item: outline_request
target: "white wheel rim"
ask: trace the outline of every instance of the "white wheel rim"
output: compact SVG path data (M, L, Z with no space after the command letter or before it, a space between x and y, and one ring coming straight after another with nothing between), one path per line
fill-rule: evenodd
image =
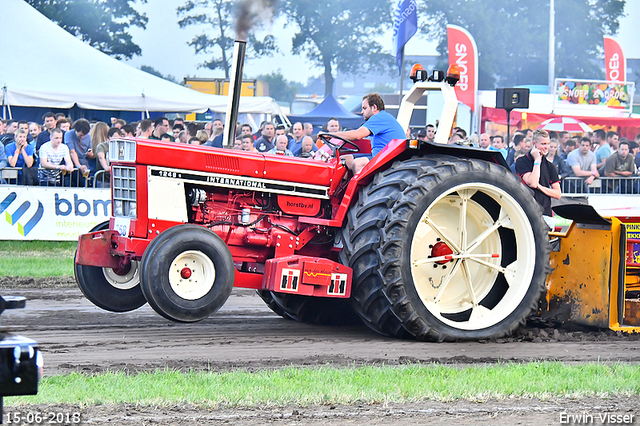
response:
M430 313L447 325L464 330L479 330L498 324L513 312L524 298L533 277L536 255L534 235L526 214L518 202L505 191L492 185L481 183L469 183L456 186L439 197L426 209L416 227L411 243L410 255L412 276L418 295ZM505 266L501 266L503 256L499 228L508 228L514 232L516 251L515 261ZM508 288L495 307L488 308L481 303L494 286L496 279L500 274L504 275ZM496 221L480 203L471 199L478 192L485 194L500 205L499 217ZM443 256L431 257L433 250L429 246L437 243L438 238L449 246L452 252L449 258ZM467 319L451 319L453 314L470 313ZM438 265L437 260L448 263Z
M196 300L206 295L212 289L215 279L215 267L211 259L206 255L200 251L191 250L181 253L172 261L169 272L169 281L171 288L175 293L179 297L186 300ZM185 273L187 269L191 272L187 278Z
M112 268L102 268L104 276L108 283L114 287L120 290L129 290L140 284L139 275L138 261L134 260L131 260L131 265L129 270L126 274L120 275L115 272Z

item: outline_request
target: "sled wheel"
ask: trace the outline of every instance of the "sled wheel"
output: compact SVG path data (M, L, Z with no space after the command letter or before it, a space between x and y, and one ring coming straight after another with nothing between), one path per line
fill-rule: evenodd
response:
M273 295L270 291L266 290L256 290L257 294L274 313L286 319L292 319L284 310L282 307L275 302Z
M137 261L132 260L129 268L122 270L115 270L111 268L104 268L93 266L74 264L74 275L80 289L87 299L100 308L114 312L128 312L143 306L146 302L139 285L139 265ZM109 229L109 221L96 225L90 232L94 232Z
M361 322L350 304L349 299L327 298L306 296L273 292L271 292L274 302L288 317L297 321L309 323L317 325L344 326L358 324Z
M364 190L360 201L350 214L345 232L345 254L354 270L353 301L358 313L368 319L373 328L387 333L399 324L412 335L421 340L483 339L504 336L513 331L537 305L549 268L549 249L547 228L542 218L541 208L532 197L531 191L506 169L487 162L442 156L413 159L397 163L382 173ZM362 272L366 267L378 272L367 275Z
M233 287L235 271L232 255L224 242L215 234L206 228L196 225L177 225L163 232L150 243L143 256L140 267L142 293L151 307L158 313L168 319L179 322L193 322L201 320L216 312L227 300Z

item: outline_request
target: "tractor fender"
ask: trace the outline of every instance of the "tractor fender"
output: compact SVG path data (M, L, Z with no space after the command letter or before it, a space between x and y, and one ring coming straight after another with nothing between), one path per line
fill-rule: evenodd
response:
M417 149L411 147L411 140L394 139L385 148L368 163L358 175L352 177L345 191L344 196L334 219L330 225L342 227L346 217L346 213L357 200L357 195L360 189L371 182L376 174L388 169L394 162L407 160L417 155L425 156L423 157L446 155L463 159L476 159L499 165L510 170L501 152L460 145L446 145L430 142L421 142Z

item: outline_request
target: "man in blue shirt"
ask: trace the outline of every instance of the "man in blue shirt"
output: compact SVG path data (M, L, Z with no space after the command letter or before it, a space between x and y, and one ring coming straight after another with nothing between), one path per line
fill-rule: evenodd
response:
M362 114L365 122L359 129L333 133L334 134L350 141L355 141L369 137L371 144L371 154L355 154L344 155L348 167L352 170L354 174L358 174L371 159L372 157L376 155L393 139L406 139L406 135L405 131L393 116L385 111L384 101L379 93L372 93L363 97L362 106Z

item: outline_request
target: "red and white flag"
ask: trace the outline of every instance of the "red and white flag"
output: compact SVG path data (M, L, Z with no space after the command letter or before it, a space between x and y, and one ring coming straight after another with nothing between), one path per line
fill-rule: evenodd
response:
M455 90L458 100L470 107L472 111L476 112L476 108L478 73L478 60L476 43L474 39L468 31L461 27L453 25L447 25L447 31L449 58L449 64L458 64L460 71L460 81L455 85Z
M609 36L604 36L604 51L605 55L606 77L606 81L618 81L622 82L626 81L626 60L622 50L617 40Z

